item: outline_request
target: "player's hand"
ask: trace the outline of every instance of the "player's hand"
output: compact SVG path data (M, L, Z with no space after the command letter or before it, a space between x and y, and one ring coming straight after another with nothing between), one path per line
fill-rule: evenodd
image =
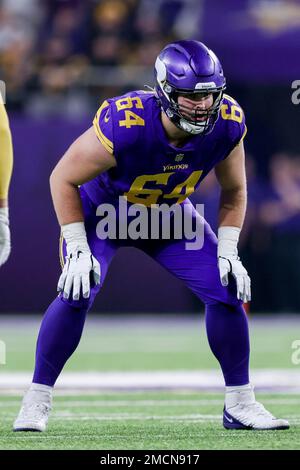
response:
M89 247L84 223L82 222L75 222L61 226L62 235L65 240L67 252L66 262L62 273L59 279L57 289L62 293L64 298L68 299L70 296L71 290L73 290L73 300L79 300L82 292L83 298L89 298L90 294L90 279L92 278L95 285L100 284L100 265L97 259L92 254Z
M73 300L79 300L82 291L83 298L89 298L90 294L90 274L92 274L93 280L96 285L100 284L100 265L96 258L92 255L90 251L74 251L67 256L65 265L62 273L59 279L57 289L62 293L64 298L68 299L70 297L71 289L73 289Z
M9 224L8 212L8 208L0 208L0 266L1 266L6 262L9 257L11 250L11 242Z
M237 298L241 300L245 303L249 302L251 299L251 280L238 255L237 245L240 231L240 229L236 227L220 227L218 231L218 265L221 283L223 286L227 286L229 281L229 275L233 276L236 282L237 290Z
M220 279L223 286L228 286L228 275L231 274L234 278L236 282L237 288L237 298L241 300L245 303L251 300L251 282L247 272L239 258L235 259L230 259L219 257L218 260L218 264L220 275Z

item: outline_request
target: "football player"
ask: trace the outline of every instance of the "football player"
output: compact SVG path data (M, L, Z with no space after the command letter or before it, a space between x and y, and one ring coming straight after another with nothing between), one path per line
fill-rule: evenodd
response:
M51 405L52 391L59 374L79 343L87 313L103 283L110 263L117 249L125 244L124 239L98 239L96 232L97 221L96 208L103 203L110 203L117 207L119 196L126 196L129 204L139 203L148 207L164 203L188 205L194 219L201 218L187 198L214 167L221 189L218 235L214 234L208 223L204 221L204 246L197 250L186 250L185 239L132 240L131 244L142 249L169 271L182 280L205 304L207 333L211 350L220 363L226 387L223 423L227 429L286 429L290 426L286 420L276 418L257 402L249 377L249 337L247 319L243 306L250 298L250 279L238 255L238 242L246 208L246 185L243 140L246 130L244 114L238 103L224 92L226 83L221 65L215 54L202 43L194 40L182 40L168 45L160 52L155 65L156 86L153 92L136 91L104 101L97 112L92 126L74 142L56 166L50 179L53 200L63 239L61 254L64 265L58 284L59 295L48 308L42 322L37 342L36 361L32 383L24 398L20 412L14 424L14 431L45 431ZM178 154L185 164L175 165Z
M10 231L9 224L8 199L8 192L12 173L13 161L13 155L12 142L8 118L4 105L0 103L0 267L6 262L9 257L11 249Z

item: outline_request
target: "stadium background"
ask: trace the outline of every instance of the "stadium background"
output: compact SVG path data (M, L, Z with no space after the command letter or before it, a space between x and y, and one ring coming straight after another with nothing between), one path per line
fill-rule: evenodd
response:
M249 194L249 208L240 246L242 256L252 277L253 289L252 310L264 312L298 312L300 307L299 271L300 261L300 162L299 107L292 103L292 82L300 77L299 49L300 43L300 5L298 1L232 0L228 1L168 0L113 0L107 1L81 0L20 0L12 2L4 0L0 4L0 76L7 86L7 105L14 141L15 165L10 194L10 205L13 248L11 258L0 274L1 298L0 312L40 312L54 296L59 267L57 242L59 231L50 198L48 178L51 170L73 139L89 126L99 105L104 98L153 84L153 62L159 50L169 41L181 38L197 38L208 44L219 56L223 64L228 84L227 92L235 97L245 110L248 129L246 141ZM105 312L179 312L183 311L196 312L203 307L182 285L137 251L129 249L120 252L114 262L102 293L98 296L94 310ZM192 199L204 203L208 219L215 228L218 193L215 181L212 174Z
M0 5L0 79L6 82L7 106L13 137L15 161L10 194L10 209L12 236L12 255L0 273L0 449L48 448L127 449L299 448L300 417L299 406L300 376L299 372L300 250L300 106L292 103L292 82L300 79L300 0L97 0L1 0ZM153 62L159 50L168 42L182 38L199 38L216 52L223 65L228 84L227 93L235 97L245 110L248 133L246 140L249 206L240 244L240 254L252 277L253 293L250 314L252 380L263 403L274 413L290 420L292 429L284 434L256 433L249 435L224 434L221 425L223 386L219 368L207 345L202 304L178 281L137 250L125 249L118 253L87 322L80 346L67 364L56 389L56 398L48 433L38 436L12 436L11 426L20 404L20 397L29 384L34 363L35 344L42 313L56 294L56 284L60 270L58 254L59 229L50 198L49 177L51 170L73 140L90 125L99 105L104 98L153 84ZM192 199L204 203L206 217L215 229L219 189L212 173Z

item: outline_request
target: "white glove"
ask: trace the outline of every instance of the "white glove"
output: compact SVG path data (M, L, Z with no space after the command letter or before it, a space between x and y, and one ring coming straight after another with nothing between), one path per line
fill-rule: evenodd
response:
M218 264L221 283L224 287L228 285L228 274L231 274L235 279L237 287L237 298L242 300L245 303L251 300L251 281L249 276L238 256L237 244L239 239L240 229L236 227L220 227L218 230Z
M9 208L5 207L4 208L0 208L0 266L4 264L7 260L10 254L11 248L10 232L9 225L8 209Z
M61 226L62 233L67 245L67 253L66 262L62 273L59 279L57 288L59 292L62 292L64 298L68 299L72 288L73 288L73 300L79 300L81 292L82 291L83 298L89 298L90 294L90 274L92 271L95 284L100 284L100 265L96 258L92 254L88 245L86 235L84 224L82 221Z

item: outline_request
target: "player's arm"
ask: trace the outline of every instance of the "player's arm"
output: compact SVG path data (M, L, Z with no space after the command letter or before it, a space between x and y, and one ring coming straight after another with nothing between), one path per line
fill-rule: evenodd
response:
M222 285L228 285L228 274L232 274L236 281L237 287L237 297L245 302L249 301L251 298L250 279L238 256L238 248L237 248L240 232L243 225L246 210L247 196L245 165L245 155L243 142L240 142L232 151L228 157L216 166L215 170L217 178L221 188L219 212L218 247L218 262L221 281Z
M228 157L215 167L215 172L221 188L221 193L219 211L219 227L226 226L232 226L241 229L244 221L246 209L247 196L245 166L245 155L243 143L242 142L234 148Z
M58 290L62 292L65 298L69 298L71 290L73 290L73 299L78 300L82 292L83 298L88 298L90 294L90 272L93 272L94 281L96 284L100 283L100 266L98 262L92 255L87 240L84 223L84 218L78 186L94 178L101 173L116 165L115 157L106 150L97 138L92 126L74 142L63 156L52 172L50 179L50 184L53 201L58 220L61 226L62 234L67 244L67 260L58 284Z
M84 220L78 186L94 178L103 172L116 165L115 157L105 149L98 139L92 126L76 140L69 148L55 167L50 177L50 184L52 197L57 217L60 225L70 224L76 222L82 222Z
M8 119L4 105L0 104L0 266L6 262L9 256L11 249L8 207L8 192L12 173L13 161L13 152L11 134Z

